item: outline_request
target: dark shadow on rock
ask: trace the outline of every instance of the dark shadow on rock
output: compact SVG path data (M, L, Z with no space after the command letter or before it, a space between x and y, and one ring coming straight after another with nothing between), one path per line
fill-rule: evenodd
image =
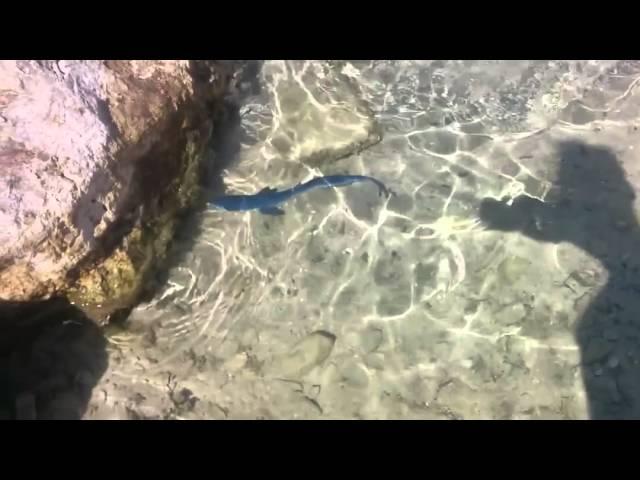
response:
M107 343L100 328L79 310L65 300L55 299L46 301L26 303L12 302L0 302L0 419L81 419L86 412L93 390L107 369L108 365Z
M241 145L245 139L242 124L241 108L248 98L259 95L263 89L259 78L264 61L233 61L229 67L234 73L229 91L225 98L224 116L215 128L212 141L213 145L212 154L213 160L210 164L204 178L205 187L209 190L207 195L218 195L224 193L225 188L221 174L223 170L232 166L238 161Z
M635 194L613 152L609 148L592 146L579 142L564 142L559 145L560 163L555 187L544 203L525 196L517 197L511 206L493 199L483 199L480 210L481 219L490 228L502 231L519 231L533 239L548 242L570 242L599 261L609 276L606 284L598 293L596 284L602 284L597 278L583 282L594 287L590 303L576 324L575 335L580 350L582 375L586 391L590 416L594 419L640 419L640 243L640 229L633 210Z
M226 61L227 66L232 73L232 80L228 91L224 99L224 104L220 117L215 124L208 155L203 164L202 181L202 194L194 208L181 213L173 242L165 266L154 273L154 278L148 281L142 300L149 301L156 292L166 284L172 268L184 264L185 256L192 251L196 239L201 233L202 213L207 207L207 199L224 194L226 189L223 178L223 171L238 162L242 143L244 139L243 134L241 109L247 98L259 94L261 89L260 74L264 61ZM125 325L130 309L121 313L115 320ZM191 62L191 69L197 70L197 62Z

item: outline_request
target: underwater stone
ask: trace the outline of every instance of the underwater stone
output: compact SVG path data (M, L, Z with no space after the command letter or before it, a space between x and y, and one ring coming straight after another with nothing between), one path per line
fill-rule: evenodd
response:
M525 258L517 256L509 256L502 261L498 268L498 272L502 280L507 283L514 283L524 275L531 266L531 262Z
M576 271L571 273L571 278L575 279L582 287L592 287L598 284L602 275L601 273L593 269L585 269L581 271Z
M413 207L413 199L410 195L401 193L391 197L388 203L389 210L402 214L405 214L410 211Z
M431 152L442 155L454 154L457 150L457 146L458 136L452 133L445 131L427 131L417 134L408 135L409 140L415 147L425 151Z
M239 343L242 347L246 348L250 348L254 345L259 342L259 335L257 331L253 328L248 328L242 335Z
M266 366L266 371L272 375L279 375L288 378L295 378L303 376L310 372L312 369L321 364L328 358L336 341L336 337L332 333L324 331L317 331L308 335L295 345L288 353L274 357L270 363Z
M372 327L368 327L361 335L361 344L362 350L366 353L371 353L375 351L379 348L382 343L383 339L383 333L380 328Z
M385 365L384 354L380 353L372 353L367 355L364 359L365 364L370 368L378 370L383 370Z
M374 269L374 281L379 286L390 286L396 284L403 276L407 268L396 258L390 255L382 258L378 261Z
M358 388L366 388L369 383L369 378L367 373L364 367L355 362L348 362L341 370L341 374L344 381L351 386Z
M525 318L528 312L524 305L520 304L515 304L499 309L494 315L495 320L498 324L508 326L518 324L522 322Z
M591 122L597 119L596 114L591 110L586 109L582 103L576 100L569 103L560 113L559 118L569 123L576 125L583 125Z
M75 392L69 391L65 391L55 395L38 416L39 419L62 420L76 420L81 418L84 410L81 399L79 397Z
M382 131L369 105L363 98L356 83L350 78L333 69L329 65L302 61L287 61L286 65L282 62L270 62L264 65L263 76L274 80L270 93L273 97L271 101L279 105L278 118L270 137L277 141L267 142L259 147L264 150L266 155L278 155L290 162L298 162L313 166L319 166L353 154L378 143L382 137Z

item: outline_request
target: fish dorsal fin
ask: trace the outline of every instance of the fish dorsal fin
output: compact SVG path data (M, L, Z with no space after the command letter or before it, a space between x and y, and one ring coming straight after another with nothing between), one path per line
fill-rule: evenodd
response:
M265 193L269 193L274 192L277 190L274 188L270 187L266 187L262 189L258 192L260 194Z

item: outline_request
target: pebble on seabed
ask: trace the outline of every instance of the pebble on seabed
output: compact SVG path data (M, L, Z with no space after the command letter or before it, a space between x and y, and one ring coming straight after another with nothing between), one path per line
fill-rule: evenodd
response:
M251 347L259 341L259 336L257 330L250 328L245 331L241 337L240 342L241 346L246 348Z
M351 386L359 388L366 388L369 383L369 378L368 374L363 366L357 363L353 362L348 362L341 370L341 374L344 381Z
M607 366L611 369L613 369L617 367L620 363L619 359L614 355L613 355L608 359L607 364Z
M361 343L362 350L367 354L375 352L379 348L382 343L383 339L383 333L381 329L376 327L368 327L362 332L360 341Z
M271 373L287 377L296 377L305 375L317 366L323 363L329 356L337 339L332 333L324 331L315 331L305 337L292 348L288 353L274 357L266 369Z
M385 365L384 354L380 353L369 353L364 359L365 364L370 368L377 370L383 370Z
M506 283L514 283L525 274L532 264L528 259L513 255L504 259L498 267L498 273Z

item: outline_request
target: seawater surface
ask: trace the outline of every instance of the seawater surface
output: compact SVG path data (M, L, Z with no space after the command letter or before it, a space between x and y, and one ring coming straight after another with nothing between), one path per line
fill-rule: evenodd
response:
M155 296L132 311L126 330L110 336L110 370L95 391L88 418L275 418L424 419L637 418L640 414L640 320L635 292L638 271L636 193L640 178L639 61L382 61L334 62L270 61L251 63L239 83L237 123L220 134L211 158L223 166L210 193L256 193L265 187L286 188L320 175L361 174L377 177L397 194L381 198L375 185L366 183L305 193L284 204L285 216L203 210L194 213L176 239L171 267Z

